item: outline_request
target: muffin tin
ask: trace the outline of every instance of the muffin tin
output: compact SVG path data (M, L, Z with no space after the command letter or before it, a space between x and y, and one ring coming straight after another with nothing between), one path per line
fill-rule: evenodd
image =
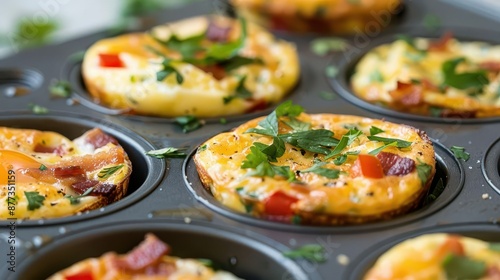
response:
M100 127L117 138L132 159L133 170L129 194L122 200L104 208L77 216L50 220L23 221L16 224L16 272L9 271L7 251L0 258L0 279L25 279L42 278L78 259L99 254L112 249L125 252L138 243L147 231L155 232L183 256L210 257L241 277L252 279L358 279L376 257L397 241L426 232L456 232L498 241L500 227L496 224L500 216L500 139L498 118L484 120L432 119L381 109L348 97L350 93L345 79L353 65L342 61L343 53L320 57L311 52L310 41L317 36L310 34L274 33L279 37L296 43L302 71L300 83L287 98L303 106L308 113L327 113L346 114L385 119L392 122L407 124L426 131L435 144L438 174L447 187L438 199L416 211L394 220L355 226L316 227L278 224L255 219L223 208L201 186L191 158L162 160L145 156L144 151L170 146L187 148L192 154L198 145L217 133L228 130L252 118L269 113L273 108L250 114L220 119L211 119L200 129L186 134L169 119L126 115L100 108L89 99L79 75L79 62L68 58L109 34L101 32L60 44L22 52L0 61L0 125L55 130L71 138L92 127ZM368 42L355 59L371 46L401 32L420 33L425 15L439 15L444 30L451 26L457 30L481 30L467 34L475 38L491 42L493 31L487 29L499 23L439 1L405 1L405 13L384 31L369 34ZM160 23L213 12L217 1L203 1L175 10L162 11L152 16ZM324 264L289 260L281 256L281 252L311 243L321 245L328 259ZM61 98L51 97L48 88L53 79L70 80L80 105ZM448 148L454 145L463 147L472 155L468 161L456 160ZM1 222L0 248L6 248L9 235L7 222ZM27 110L30 103L49 108L49 114L35 115ZM325 77L325 69L329 64L340 68L336 78ZM359 40L360 34L347 38L354 47ZM227 259L236 256L237 264L233 265ZM321 92L328 92L331 98L323 99ZM7 94L18 89L22 94Z

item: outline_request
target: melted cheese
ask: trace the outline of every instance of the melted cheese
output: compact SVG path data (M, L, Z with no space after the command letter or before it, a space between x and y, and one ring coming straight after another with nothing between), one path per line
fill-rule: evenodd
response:
M146 45L163 52L166 57L177 57L179 56L158 43L147 33L129 34L102 40L97 42L87 50L82 67L82 73L88 89L98 102L114 108L129 109L138 114L172 117L186 115L206 117L241 114L249 110L259 102L276 103L289 93L298 80L299 72L298 56L294 45L275 38L269 33L255 25L249 24L247 37L244 48L239 52L240 55L253 58L259 58L265 63L245 65L234 70L221 80L216 80L212 75L189 63L176 62L172 64L184 77L183 84L178 84L173 74L158 83L156 73L161 70L161 58L148 51ZM151 32L162 39L168 39L173 32L181 38L197 35L206 30L209 20L205 17L197 17L154 28ZM118 54L127 67L121 68L103 67L99 66L99 54ZM236 98L225 104L224 98L235 94L240 77L246 76L245 88L252 92L251 100ZM240 30L239 25L235 25L230 35L233 41L238 38Z

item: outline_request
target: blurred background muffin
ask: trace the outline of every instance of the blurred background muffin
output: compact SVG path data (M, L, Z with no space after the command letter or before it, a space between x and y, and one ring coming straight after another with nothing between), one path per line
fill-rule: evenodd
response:
M308 32L338 34L345 35L378 30L387 26L395 15L399 14L402 10L402 0L229 0L231 5L235 8L237 14L268 28L278 30L284 30L298 32Z

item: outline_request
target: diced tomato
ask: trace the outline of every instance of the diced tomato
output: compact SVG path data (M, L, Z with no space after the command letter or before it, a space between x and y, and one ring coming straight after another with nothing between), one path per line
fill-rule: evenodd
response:
M463 256L465 253L463 246L460 241L460 239L458 236L450 235L446 240L438 249L436 253L437 258L439 259L443 258L448 255L451 254L458 256Z
M91 271L84 271L74 275L66 276L65 277L66 280L94 280L93 276Z
M365 177L372 178L383 178L384 176L383 168L380 161L374 156L366 154L360 154L354 164L351 171L353 176L357 177L361 175Z
M298 199L288 195L281 191L277 191L265 200L264 204L265 212L267 215L286 216L293 215L293 212L291 208L292 204L298 201Z
M99 54L100 61L99 62L100 66L103 67L123 67L125 66L118 54Z

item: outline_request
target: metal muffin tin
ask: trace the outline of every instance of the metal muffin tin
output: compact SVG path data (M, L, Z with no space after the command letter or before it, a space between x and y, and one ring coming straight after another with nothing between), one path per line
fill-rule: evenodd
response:
M53 79L70 80L81 102L90 101L79 76L78 63L69 59L73 53L85 50L94 42L109 35L105 31L60 44L22 52L0 61L0 125L54 130L74 138L86 129L97 126L117 137L132 158L133 167L131 191L123 200L109 206L102 211L97 210L78 216L49 220L20 222L16 228L16 272L9 271L7 251L2 251L0 259L0 279L27 279L44 277L58 269L66 265L80 257L97 256L107 250L127 251L139 242L145 232L155 232L181 254L212 257L218 262L226 262L229 255L238 255L238 266L224 266L238 275L255 279L360 279L362 271L373 261L371 252L381 253L391 244L416 234L439 231L463 233L489 239L500 235L500 229L496 224L500 217L499 124L498 117L486 120L432 119L399 114L393 111L377 110L362 102L353 102L339 96L348 93L348 88L331 87L336 82L325 76L325 67L332 64L339 68L339 74L348 73L350 65L342 62L343 53L321 57L311 52L310 41L318 36L308 34L274 33L279 37L296 43L302 71L300 83L287 98L303 106L308 113L330 113L355 115L381 119L414 126L427 132L435 143L438 174L447 186L444 193L432 204L394 220L357 226L317 227L275 224L232 212L218 205L201 186L196 176L191 158L160 160L145 156L144 151L168 146L188 148L193 153L199 144L218 133L229 130L252 118L269 113L273 108L250 114L225 118L227 122L220 122L218 118L211 119L200 129L186 134L169 119L122 115L97 109L91 103L69 105L65 99L51 97L47 89ZM384 31L371 32L357 57L380 40L401 32L422 30L424 16L431 14L439 16L443 30L452 25L455 30L481 30L468 35L491 42L491 28L499 23L442 2L441 1L405 1L405 12ZM160 23L213 12L220 7L219 1L204 1L178 9L159 12L153 16ZM328 260L324 263L312 263L305 261L288 261L280 256L280 252L311 243L322 245ZM467 162L454 159L448 148L454 145L464 147L472 155ZM36 115L26 110L31 102L46 107L51 111L46 115ZM2 222L0 248L8 248L8 223ZM361 34L347 38L353 47L359 46ZM330 92L334 98L325 100L320 92ZM18 89L23 93L13 97L8 94ZM175 235L173 243L166 239ZM73 257L74 251L81 251Z

